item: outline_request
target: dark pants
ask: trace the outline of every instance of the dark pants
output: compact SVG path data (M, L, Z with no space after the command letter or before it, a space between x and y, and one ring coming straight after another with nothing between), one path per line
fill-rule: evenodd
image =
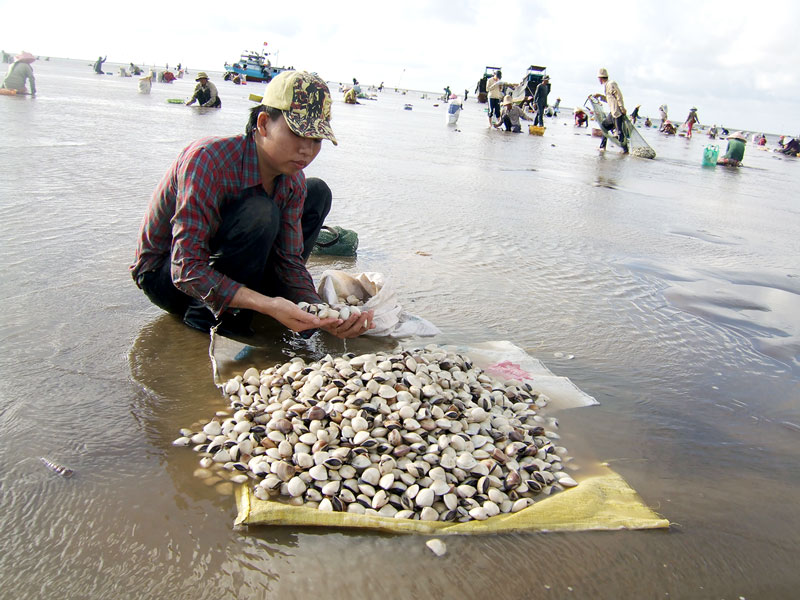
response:
M211 98L211 94L210 90L205 90L201 89L196 93L195 98L200 106L204 106ZM216 108L221 107L221 99L217 96L213 104L209 105L209 107L214 107Z
M228 205L222 210L222 224L210 243L210 266L214 269L249 288L269 296L282 296L288 292L278 279L273 269L274 260L273 245L281 226L281 212L272 200L263 196L253 196L244 198ZM137 282L149 299L163 310L183 317L185 323L198 329L207 330L217 322L210 310L199 300L193 298L176 288L171 278L171 261L167 258L158 269L139 274ZM325 181L311 177L307 182L307 194L301 221L303 236L303 261L309 257L332 204L332 194ZM252 316L252 310L228 311L222 315L222 323L229 325L231 329L246 329Z
M617 138L622 146L624 152L628 152L628 147L625 140L625 136L623 126L623 114L618 117L614 118L614 126L616 130L617 134ZM607 139L604 135L599 148L605 148L607 143Z
M544 127L543 119L545 108L545 102L536 102L537 110L534 120L534 126L540 126Z
M489 108L488 115L490 120L492 120L492 115L494 115L496 119L500 118L500 98L489 98Z
M512 125L511 119L507 115L503 117L503 124L506 130L515 133L521 133L521 125Z

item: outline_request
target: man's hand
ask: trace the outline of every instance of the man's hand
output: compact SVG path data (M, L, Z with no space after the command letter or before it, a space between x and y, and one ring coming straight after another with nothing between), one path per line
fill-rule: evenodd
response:
M316 328L327 328L335 325L341 319L331 318L321 319L315 315L302 310L294 303L282 297L273 297L270 311L268 314L293 331L298 332Z
M340 319L332 318L322 319L303 310L290 300L280 297L269 297L242 286L236 293L230 304L231 308L246 308L270 316L292 330L298 332L310 329L327 327L335 324Z
M336 322L330 325L324 325L320 326L322 329L335 336L342 339L353 338L357 337L365 333L374 327L373 320L374 311L370 310L361 313L352 315L346 320L336 319Z
M371 310L352 315L346 320L335 318L329 318L321 319L315 315L304 311L293 302L281 297L269 297L242 286L236 293L230 304L231 308L244 308L256 311L274 318L288 328L296 332L317 328L324 330L339 338L354 338L368 331L374 327L373 322L374 311Z

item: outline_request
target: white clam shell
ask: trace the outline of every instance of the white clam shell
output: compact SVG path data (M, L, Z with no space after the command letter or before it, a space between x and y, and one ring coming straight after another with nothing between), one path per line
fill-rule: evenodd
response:
M380 477L378 484L382 489L387 490L391 489L395 481L395 477L393 473L388 473Z
M295 476L296 477L291 478L287 484L287 492L289 496L295 497L299 497L306 491L307 487L306 483L299 477Z
M437 521L439 518L439 514L437 510L429 506L421 508L420 515L420 520L425 521Z
M486 510L483 506L479 506L469 510L469 513L472 518L476 520L485 520L489 517Z
M445 543L439 539L431 539L426 542L426 547L432 551L436 556L444 556L447 551Z
M419 507L430 507L433 503L435 496L434 491L429 488L420 489L415 498L415 504Z
M571 477L567 476L562 476L557 479L558 484L564 487L574 487L578 485L578 482ZM557 476L562 474L563 473L558 473Z
M220 434L222 430L221 424L217 421L212 421L208 423L203 427L203 432L210 436L215 436Z
M353 418L351 422L351 426L355 432L359 432L366 431L369 427L368 421L362 417L358 416Z
M375 467L371 467L364 470L361 476L361 480L366 483L370 485L374 486L378 485L381 478L380 470Z
M316 465L309 469L308 473L311 477L313 479L317 481L328 481L328 473L326 467L323 465Z

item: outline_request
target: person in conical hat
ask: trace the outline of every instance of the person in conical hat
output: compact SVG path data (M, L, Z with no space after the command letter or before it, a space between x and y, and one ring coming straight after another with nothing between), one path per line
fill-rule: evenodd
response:
M686 137L691 139L692 135L692 131L694 124L699 124L699 120L696 107L692 107L686 120L684 124L688 129Z
M17 94L27 94L26 81L30 86L30 94L35 96L36 92L35 80L31 64L37 59L29 52L24 51L15 57L15 61L11 64L3 81L1 87L2 89L15 90Z
M288 329L306 336L321 328L340 339L360 336L373 327L373 311L367 310L344 319L318 316L300 309L299 302L318 303L322 302L306 264L332 204L332 192L324 180L306 177L304 171L318 155L325 139L338 144L331 127L331 94L326 82L316 74L300 71L283 71L268 83L261 103L251 108L244 134L221 137L206 137L190 144L180 153L155 190L143 220L131 276L150 301L194 328L207 333L214 326L218 334L241 338L252 336L251 321L256 312L270 318Z
M743 159L747 139L742 132L738 131L733 134L728 136L728 143L725 154L716 162L719 164L729 166L739 166Z

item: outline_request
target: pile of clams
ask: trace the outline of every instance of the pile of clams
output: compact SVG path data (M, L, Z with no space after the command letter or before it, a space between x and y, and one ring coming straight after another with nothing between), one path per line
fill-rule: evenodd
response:
M183 429L175 445L192 446L201 458L197 476L214 482L222 478L253 486L253 494L263 500L277 500L327 511L341 511L394 518L463 522L523 510L541 496L578 484L562 469L569 460L566 448L555 444L557 421L537 414L547 404L546 396L535 393L529 384L503 383L474 365L465 356L431 345L417 350L323 358L309 364L299 357L262 371L251 368L222 385L232 408L191 429Z

